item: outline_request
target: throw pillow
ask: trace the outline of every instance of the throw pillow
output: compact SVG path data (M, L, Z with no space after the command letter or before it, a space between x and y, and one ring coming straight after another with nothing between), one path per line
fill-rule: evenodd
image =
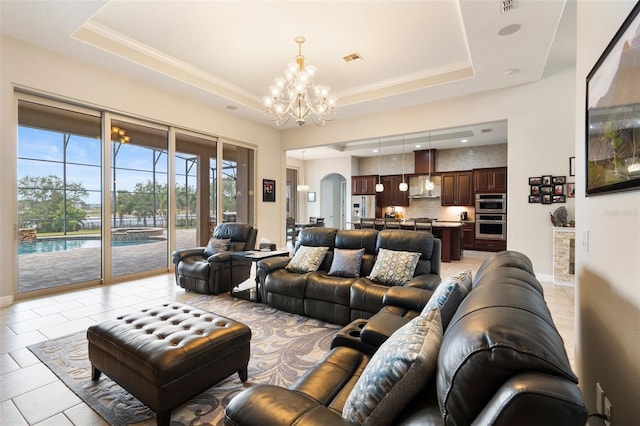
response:
M419 259L422 254L414 252L397 251L380 248L373 268L368 278L374 281L390 285L403 285L412 279Z
M439 350L442 342L443 331L439 310L435 309L413 319L395 332L380 347L373 356L347 398L342 414L344 418L356 423L367 425L391 424L400 412L427 383L435 372Z
M440 309L442 318L443 329L446 329L451 319L462 301L470 291L472 282L472 271L468 269L446 278L440 283L423 309L423 313L427 312L435 308Z
M358 278L359 276L362 259L365 249L340 249L336 248L334 251L334 255L331 267L328 275L332 275L350 278Z
M284 269L292 272L303 273L317 271L328 250L328 247L320 247L300 246L291 260Z
M222 252L227 250L229 246L231 239L218 239L212 237L209 241L204 251L204 256L209 257L217 253Z

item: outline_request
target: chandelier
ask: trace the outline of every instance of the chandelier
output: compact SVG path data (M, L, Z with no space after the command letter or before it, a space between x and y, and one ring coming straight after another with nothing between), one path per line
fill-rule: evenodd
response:
M305 66L304 57L301 52L301 46L306 41L304 37L299 36L294 39L298 46L298 54L295 59L295 63L290 63L284 73L286 78L280 77L274 79L275 84L269 87L270 95L262 97L266 109L265 116L280 126L285 125L292 117L300 127L306 123L306 120L309 116L316 125L323 126L325 122L335 119L335 113L336 97L329 96L330 88L326 86L314 85L314 77L318 68L311 65Z

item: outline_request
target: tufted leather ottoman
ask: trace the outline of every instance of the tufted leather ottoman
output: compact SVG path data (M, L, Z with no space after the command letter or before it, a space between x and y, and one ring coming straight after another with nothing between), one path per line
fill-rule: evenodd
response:
M89 327L87 331L89 360L92 364L92 379L97 380L103 372L155 412L158 425L169 425L171 410L237 371L241 380L246 382L250 348L251 330L246 325L224 317L180 303L172 303L163 306L128 315Z

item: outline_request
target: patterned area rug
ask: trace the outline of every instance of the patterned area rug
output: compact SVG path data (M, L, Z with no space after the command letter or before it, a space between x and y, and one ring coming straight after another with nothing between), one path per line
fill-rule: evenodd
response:
M188 304L243 322L252 329L251 352L247 382L242 383L236 373L179 407L172 411L171 426L199 424L224 425L224 408L233 397L247 387L262 383L289 386L329 350L332 337L341 327L321 321L282 312L268 306L231 298L227 295L214 296L204 296L189 300ZM96 383L91 380L91 367L88 359L86 333L80 332L71 335L31 345L29 349L73 391L111 425L125 425L138 423L155 424L155 414L104 374Z

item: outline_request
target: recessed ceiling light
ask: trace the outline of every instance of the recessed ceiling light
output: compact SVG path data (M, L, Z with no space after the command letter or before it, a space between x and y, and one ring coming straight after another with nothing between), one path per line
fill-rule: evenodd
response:
M422 145L419 144L415 145L415 148L420 148L421 146Z
M468 139L463 139L459 142L463 143L467 143L468 141Z
M503 36L507 36L512 34L520 30L522 25L518 24L512 24L504 27L498 31L498 35Z
M519 72L519 70L517 69L506 69L503 74L506 76L509 76Z

